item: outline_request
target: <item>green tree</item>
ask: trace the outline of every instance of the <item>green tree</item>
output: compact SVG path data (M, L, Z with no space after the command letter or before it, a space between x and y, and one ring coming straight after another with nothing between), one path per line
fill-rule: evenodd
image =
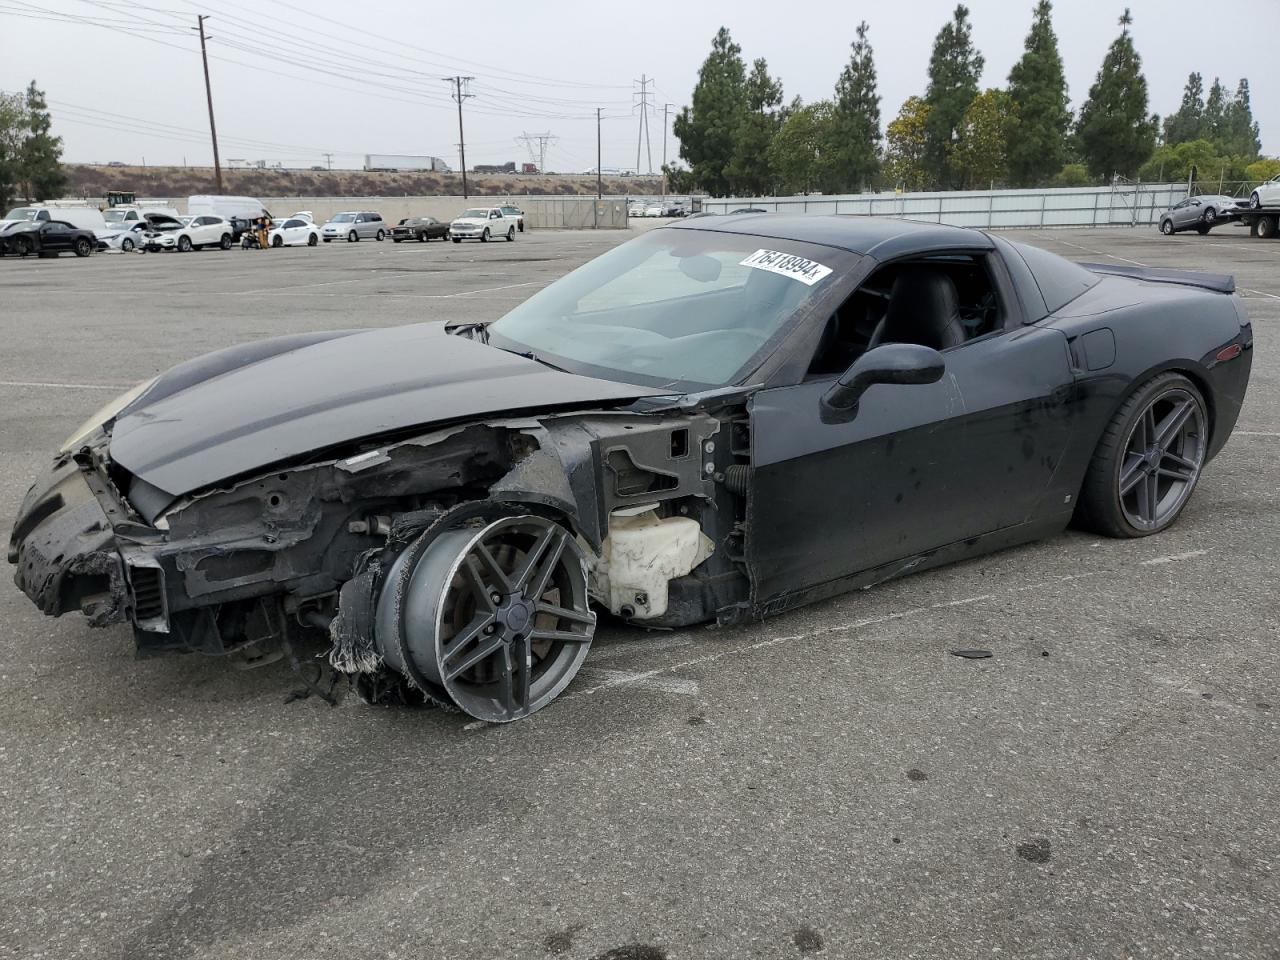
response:
M989 89L974 99L966 111L959 127L957 144L953 152L953 162L956 172L962 177L967 187L984 189L993 185L1007 183L1009 176L1008 145L1011 131L1018 123L1018 108L1008 93L997 89Z
M1086 167L1080 163L1070 163L1063 166L1061 170L1050 180L1050 185L1056 187L1081 187L1094 185L1095 181L1089 175Z
M1230 97L1226 89L1221 83L1216 76L1205 103L1204 120L1200 133L1200 138L1206 139L1217 142L1223 140L1227 132L1227 113Z
M752 71L745 83L746 107L736 132L733 152L727 172L731 193L740 196L753 196L767 194L773 189L775 177L768 158L768 149L782 125L783 119L780 109L783 99L782 83L769 76L766 60L759 58L754 61Z
M877 78L873 50L868 38L869 26L864 20L857 28L849 62L844 67L836 83L830 145L839 190L859 192L871 185L879 169L882 134L880 128L880 98L877 91Z
M662 173L666 179L668 192L676 194L687 194L695 192L697 185L690 170L672 162L662 166Z
M60 162L62 139L51 135L52 122L43 93L32 80L25 93L27 129L21 152L22 181L26 184L28 197L37 200L57 199L66 187L67 179Z
M1148 103L1147 84L1141 69L1141 60L1134 47L1129 31L1132 18L1127 7L1121 19L1122 33L1111 45L1080 112L1077 129L1081 150L1090 174L1108 180L1114 173L1131 177L1153 152L1156 132L1153 120L1147 113Z
M1068 91L1056 35L1051 22L1052 4L1047 0L1038 0L1031 27L1024 44L1024 54L1010 71L1008 92L1016 109L1018 121L1009 128L1008 154L1009 180L1014 186L1034 186L1042 184L1061 169L1067 158L1066 139L1071 120L1068 104Z
M0 92L0 213L9 209L19 197L20 183L22 176L22 145L28 127L24 95L18 94L7 94Z
M927 139L926 126L931 107L922 97L912 96L903 102L897 117L887 125L884 171L887 177L907 191L916 191L924 189L928 175L925 162Z
M1241 180L1246 177L1246 158L1222 153L1218 144L1206 139L1163 145L1139 168L1138 175L1143 181L1185 182L1194 171L1196 181L1205 192L1217 192L1219 181Z
M1188 77L1179 110L1165 119L1163 138L1165 144L1172 145L1201 139L1203 135L1205 106L1203 95L1203 81L1199 72L1192 72Z
M973 46L968 8L960 3L955 9L952 19L940 30L935 39L929 66L929 82L925 98L930 107L926 122L926 168L933 183L942 187L956 186L956 177L951 165L951 156L965 111L978 93L978 86L985 60Z
M1249 82L1247 78L1241 78L1238 84L1236 93L1226 111L1226 148L1232 154L1255 158L1260 154L1261 146L1258 124L1254 121L1251 109Z
M728 30L722 26L712 41L712 50L700 69L698 81L693 92L691 105L682 108L673 123L673 132L681 143L680 156L688 163L696 184L714 196L724 196L730 192L729 168L733 157L736 137L746 108L745 69L740 47L734 43Z
M775 171L784 191L790 193L805 193L829 190L836 179L835 159L829 149L834 118L834 105L828 100L805 106L797 97L788 110L785 121L769 148L769 162Z
M1245 170L1245 179L1256 183L1269 180L1280 174L1280 158L1262 158L1252 163L1248 164Z

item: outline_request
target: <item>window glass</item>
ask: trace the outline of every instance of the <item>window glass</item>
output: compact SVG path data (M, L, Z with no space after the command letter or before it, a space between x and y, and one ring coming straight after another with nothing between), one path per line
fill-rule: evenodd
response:
M608 252L541 291L487 328L493 343L520 352L528 350L549 362L577 372L641 383L716 385L728 384L765 348L773 336L824 293L849 266L851 254L830 248L775 239L705 231L657 231ZM743 266L743 260L760 254L762 267Z
M1059 309L1098 283L1100 278L1095 274L1069 261L1036 247L1018 242L1011 242L1032 273L1044 299L1046 306L1051 313Z

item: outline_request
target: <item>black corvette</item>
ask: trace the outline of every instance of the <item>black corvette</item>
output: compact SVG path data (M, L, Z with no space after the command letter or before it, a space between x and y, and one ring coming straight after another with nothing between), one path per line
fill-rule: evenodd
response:
M67 222L56 221L37 221L15 224L0 234L0 254L23 256L34 254L44 257L54 257L63 252L70 252L84 258L102 247L92 230L79 228Z
M309 636L329 642L331 662L370 700L428 699L490 721L515 720L547 704L568 685L589 651L598 606L635 625L674 626L766 616L838 593L1055 533L1073 521L1113 537L1145 537L1171 525L1235 425L1249 379L1253 333L1229 276L1073 264L1038 249L977 231L880 219L748 215L699 218L649 232L582 266L493 323L302 334L240 345L181 364L115 401L67 441L26 497L9 542L18 585L50 616L80 609L92 624L130 623L142 654L184 649L262 663Z

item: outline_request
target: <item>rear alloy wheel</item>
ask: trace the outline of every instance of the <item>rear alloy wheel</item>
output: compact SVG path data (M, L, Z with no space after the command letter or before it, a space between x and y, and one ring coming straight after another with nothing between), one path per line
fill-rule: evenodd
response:
M1198 388L1182 374L1168 373L1157 376L1137 390L1120 408L1103 434L1087 473L1080 501L1079 518L1093 530L1115 537L1142 537L1162 531L1175 521L1194 490L1207 455L1208 425L1205 402Z
M178 238L177 245L178 252L190 252L193 248L192 242L189 237L184 235Z
M220 237L219 248L225 251L232 249L233 240L231 234L225 233Z
M572 534L561 525L544 517L528 514L452 528L431 536L424 547L411 546L392 564L377 604L375 636L385 664L438 697L444 697L475 718L491 722L509 722L525 717L550 703L572 681L588 652L597 620L588 605L585 560Z
M133 252L135 245L132 239L126 238L121 241L121 248L122 252L126 253Z
M1166 219L1161 222L1160 227L1160 231L1167 236L1171 236L1174 232L1173 226L1171 220Z
M318 242L318 236L313 231L308 237L307 246L312 247L317 246Z
M376 235L376 240L381 243L385 237L385 233L383 229L379 229Z
M88 240L81 238L76 241L74 248L75 255L82 258L90 256L92 250L92 246Z
M1275 236L1277 232L1277 223L1275 218L1268 215L1264 215L1258 219L1257 226L1257 235L1261 238L1270 238Z

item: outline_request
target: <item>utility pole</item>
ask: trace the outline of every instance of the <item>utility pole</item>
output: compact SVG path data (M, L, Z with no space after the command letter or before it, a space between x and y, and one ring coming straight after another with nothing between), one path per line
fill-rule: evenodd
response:
M669 109L674 105L669 103L664 103L663 108L662 162L662 194L665 198L667 186L667 145L668 117Z
M332 171L332 153L325 153L324 155L326 159L327 167L329 171Z
M602 192L601 125L601 118L602 110L598 106L597 111L597 197L599 200L602 196Z
M648 99L650 95L647 88L655 81L643 74L641 78L633 82L640 84L640 90L632 95L638 98L638 106L640 113L640 121L638 127L636 174L640 172L640 148L641 140L645 141L648 158L648 173L652 174L652 165L651 146L647 121L649 109Z
M200 38L202 57L212 143L216 190L218 194L223 194L223 187L212 98L206 46L206 37L203 24L208 15L197 15L197 28Z
M451 83L454 87L453 97L458 105L459 141L460 161L464 199L469 197L465 156L465 140L463 130L463 114L462 107L464 100L474 96L468 92L464 92L464 85L476 78L469 76L455 76L443 78L446 82Z

